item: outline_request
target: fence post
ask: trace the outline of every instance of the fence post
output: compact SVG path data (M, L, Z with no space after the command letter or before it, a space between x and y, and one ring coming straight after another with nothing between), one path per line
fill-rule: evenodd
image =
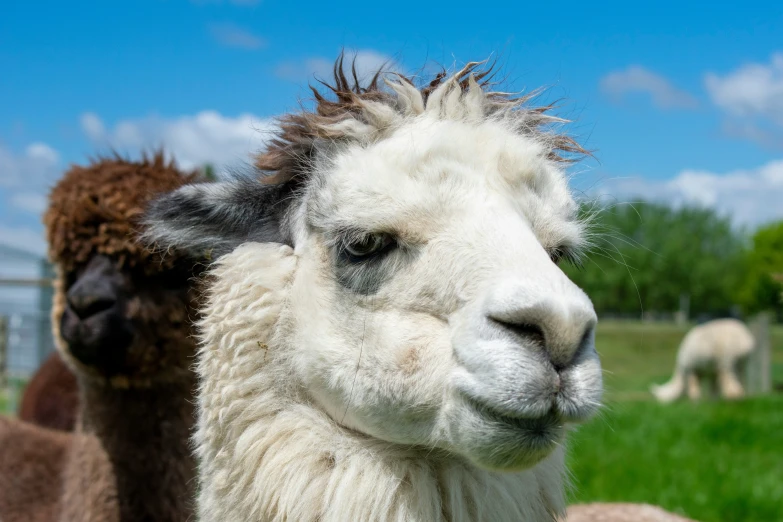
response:
M51 312L54 293L53 285L49 282L42 284L39 288L39 299L38 306L39 314L36 321L37 331L37 358L36 365L39 366L54 349L50 316ZM41 261L41 279L52 281L56 276L53 266L45 259Z
M5 389L8 383L7 374L8 341L9 337L8 318L4 316L0 316L0 390Z
M680 326L683 326L687 324L689 317L690 298L689 294L684 293L680 294L679 301L679 309L675 313L675 323Z
M755 317L750 326L756 341L755 348L749 357L746 363L746 374L747 390L748 395L753 395L769 393L771 389L771 350L770 327L770 317L768 312L762 312Z

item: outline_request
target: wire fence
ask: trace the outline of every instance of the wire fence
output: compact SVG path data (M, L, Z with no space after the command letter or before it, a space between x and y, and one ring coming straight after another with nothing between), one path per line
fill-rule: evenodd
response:
M0 302L0 413L14 414L20 393L29 377L34 373L41 363L54 349L54 345L51 332L51 321L48 313L27 310L14 312L14 303Z
M38 312L25 312L4 315L4 319L7 325L5 335L5 368L8 378L27 378L37 369L40 364L54 349L51 332L51 323L49 315Z

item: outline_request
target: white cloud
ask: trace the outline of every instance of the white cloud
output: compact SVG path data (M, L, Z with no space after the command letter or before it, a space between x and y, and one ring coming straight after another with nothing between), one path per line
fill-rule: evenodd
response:
M698 104L697 100L687 92L675 88L669 80L640 66L632 65L621 71L611 72L602 78L600 84L602 90L616 100L622 99L625 95L636 92L648 94L656 106L666 109L683 108L695 108Z
M9 246L44 257L46 254L47 246L42 227L34 229L26 227L10 227L0 224L0 244Z
M722 123L721 128L723 132L726 136L753 141L769 149L783 150L783 133L780 129L776 129L772 126L760 121L747 121L735 119L728 119Z
M714 73L708 73L705 77L705 84L712 101L731 115L743 117L754 116L763 116L775 120L779 125L783 125L783 53L775 53L767 65L754 63L744 65L738 69L722 77Z
M60 154L45 143L31 143L22 152L15 152L0 144L0 205L3 209L4 219L9 218L18 225L12 226L7 223L0 224L0 243L38 254L45 254L46 247L40 222L40 215L46 207L46 195L50 187L61 175Z
M13 194L10 198L11 204L15 207L31 213L40 214L46 209L47 203L47 199L45 194L41 192L20 192Z
M705 74L705 86L713 103L725 112L727 119L723 126L728 135L748 139L772 148L783 148L783 53L772 54L769 64L749 63L723 76L712 73Z
M24 186L39 186L55 179L59 173L58 169L60 158L58 153L45 143L33 143L26 147L22 154L16 154L0 144L0 187L5 187L11 189L17 189Z
M264 46L266 42L261 38L249 31L231 23L221 23L210 25L209 29L212 36L217 42L224 46L252 50L258 49Z
M106 130L102 121L94 113L84 113L80 119L81 127L89 139L94 140L100 140L105 136Z
M97 114L84 113L80 119L82 130L98 149L111 147L121 153L137 156L141 151L152 151L162 145L184 170L212 163L219 172L232 165L240 165L251 161L251 154L261 150L273 127L272 121L245 114L233 118L224 116L214 111L204 111L194 115L168 119L157 117L123 120L112 126L106 126ZM38 253L45 251L39 216L46 208L48 191L64 171L59 153L46 143L32 143L19 153L0 144L0 205L12 222L23 226L12 226L7 222L0 225L0 242Z
M722 174L700 170L683 170L674 178L667 180L647 180L639 178L631 178L611 181L599 192L623 200L627 200L635 198L662 201L676 205L688 203L712 207L722 213L731 215L735 223L753 226L773 220L783 219L783 160L775 160L754 169L730 171Z
M168 154L176 159L178 165L184 169L191 169L211 162L219 171L228 166L250 161L252 154L262 149L275 125L271 120L259 118L251 114L243 114L234 118L224 116L214 111L203 111L193 116L184 116L168 119L153 116L139 119L120 120L113 128L108 129L97 115L90 113L83 114L81 119L83 132L98 146L109 146L121 152L137 153L142 150L152 150L163 146Z
M386 71L400 71L399 65L391 57L370 49L364 49L346 53L344 65L346 72L350 71L351 64L355 63L357 74L360 80L367 80L383 67ZM320 79L327 79L331 78L334 64L334 60L318 57L313 57L300 62L284 62L278 65L275 72L278 77L293 80L307 80L316 77Z

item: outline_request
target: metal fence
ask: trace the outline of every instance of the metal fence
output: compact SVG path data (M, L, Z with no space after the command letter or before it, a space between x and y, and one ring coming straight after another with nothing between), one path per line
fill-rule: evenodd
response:
M14 414L21 390L24 384L54 348L51 332L51 322L48 313L30 311L8 313L8 307L6 302L0 317L0 413Z
M54 346L51 333L51 323L49 313L26 312L3 315L6 324L5 341L5 348L6 354L5 369L8 377L27 378L36 370L44 359L54 350Z

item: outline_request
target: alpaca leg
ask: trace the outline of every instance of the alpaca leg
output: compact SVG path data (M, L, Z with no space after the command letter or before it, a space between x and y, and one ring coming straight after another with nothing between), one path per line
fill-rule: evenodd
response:
M687 376L687 390L688 396L691 400L695 401L701 399L701 388L699 378L695 372L689 372Z
M721 395L726 399L736 399L744 396L744 390L742 385L735 373L733 368L729 367L730 368L719 368L719 382L721 390Z

